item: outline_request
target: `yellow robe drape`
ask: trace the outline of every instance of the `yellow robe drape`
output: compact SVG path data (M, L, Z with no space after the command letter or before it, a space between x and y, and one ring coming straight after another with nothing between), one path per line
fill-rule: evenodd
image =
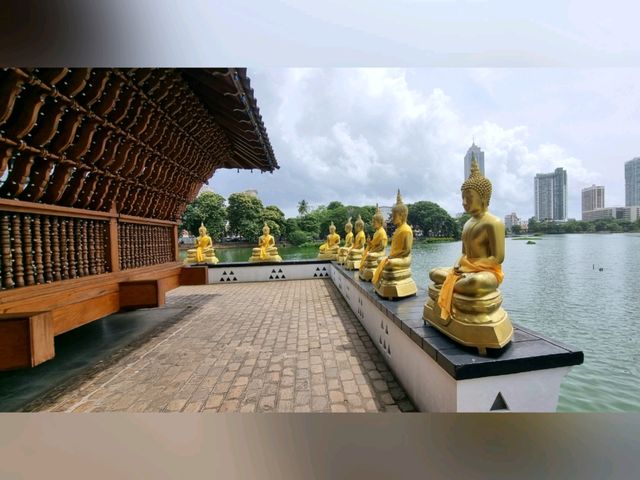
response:
M267 236L267 237L264 236L260 238L260 259L265 259L267 256L267 248L268 250L270 244L271 236Z
M212 245L211 239L208 235L203 237L198 237L197 241L196 254L196 262L204 262L205 258L204 254L204 250Z
M463 255L460 261L460 269L461 273L475 273L485 271L493 273L496 277L499 286L505 277L500 264L494 261L485 258L472 260L468 259L466 255ZM460 278L460 273L456 273L452 267L442 285L438 300L438 304L441 310L441 319L447 319L451 313L453 298L454 288L456 281Z
M387 243L387 238L386 233L383 228L379 228L374 234L373 238L370 243L370 244L364 251L361 262L360 267L360 271L362 271L369 251L379 245L383 246L383 250Z
M377 283L386 264L389 258L396 258L402 251L404 237L408 234L412 235L413 233L411 227L405 223L394 232L391 243L391 248L389 256L383 258L378 265L372 277L372 283Z
M353 242L353 237L354 237L352 232L349 232L345 237L345 243L344 248L348 248L352 246Z

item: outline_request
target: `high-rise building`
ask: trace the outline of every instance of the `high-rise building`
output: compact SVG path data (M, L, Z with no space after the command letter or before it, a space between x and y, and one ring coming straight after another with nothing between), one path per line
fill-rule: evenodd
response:
M513 212L510 214L505 216L504 221L505 226L506 230L510 231L514 225L520 225L520 220L515 212Z
M562 221L567 219L567 173L563 168L559 167L553 173L537 174L534 180L535 212L535 218L539 221L549 220L556 221Z
M640 206L640 157L637 157L625 163L625 206Z
M476 159L478 163L481 174L483 175L485 174L484 161L484 152L473 142L469 148L464 158L464 179L467 179L469 177L471 170L472 154L475 153Z
M605 204L605 191L604 186L600 186L592 185L591 187L587 187L582 190L582 220L586 220L586 216L585 213L598 209L603 209Z

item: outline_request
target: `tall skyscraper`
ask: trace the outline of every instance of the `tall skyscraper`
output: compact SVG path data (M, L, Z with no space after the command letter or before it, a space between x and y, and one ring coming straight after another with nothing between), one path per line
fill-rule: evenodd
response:
M640 157L637 157L625 163L625 206L640 206Z
M605 191L604 186L600 186L592 185L591 187L587 187L582 190L582 220L586 220L585 212L589 212L598 209L604 208L605 202Z
M549 220L566 220L567 216L567 172L561 167L555 169L554 173L537 174L534 180L535 212L535 216L538 221Z
M475 153L476 158L479 165L480 171L483 175L485 174L484 161L484 152L473 142L469 148L464 158L464 179L466 179L470 176L472 157L472 153Z

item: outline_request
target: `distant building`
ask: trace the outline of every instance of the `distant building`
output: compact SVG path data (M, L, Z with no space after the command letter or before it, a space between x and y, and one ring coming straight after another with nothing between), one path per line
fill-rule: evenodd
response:
M555 169L554 173L537 174L534 180L535 212L535 218L539 221L549 220L556 221L564 221L567 217L567 172L561 167Z
M633 222L640 218L640 206L629 206L625 207L609 207L583 212L583 221L592 221L604 219L604 220L609 219L625 220Z
M513 212L510 214L505 216L504 221L505 226L506 230L510 231L514 225L520 225L520 220L515 212Z
M476 158L479 165L480 171L483 175L485 174L484 159L484 152L473 142L469 148L464 158L464 179L468 178L471 170L472 154L475 153Z
M637 157L625 163L625 204L627 207L640 205L640 157Z
M528 232L528 220L524 219L519 222L519 224L521 228L521 232Z
M585 220L585 213L591 211L599 209L603 209L605 206L605 190L604 186L600 186L592 185L593 186L582 189L582 220Z

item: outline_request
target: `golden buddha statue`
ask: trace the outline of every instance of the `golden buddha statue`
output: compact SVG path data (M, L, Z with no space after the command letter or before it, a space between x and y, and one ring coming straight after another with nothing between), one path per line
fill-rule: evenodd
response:
M347 270L359 270L361 261L363 255L366 238L364 230L364 222L359 214L355 224L355 228L356 234L354 238L352 246L348 250L344 265Z
M351 248L353 244L353 240L354 236L352 232L353 226L351 222L351 218L350 216L345 226L345 231L346 233L345 238L345 242L343 246L339 248L337 262L343 265L346 260L348 252Z
M336 228L332 221L329 227L329 234L326 238L326 242L322 244L319 248L319 254L317 257L318 259L333 260L337 260L338 252L339 248L340 236L336 232Z
M399 189L396 203L392 209L392 220L396 228L392 237L389 256L381 259L375 271L371 280L375 290L379 295L390 299L407 297L417 293L417 287L412 277L410 266L411 262L411 253L413 242L413 230L406 222L408 214L408 207L404 204Z
M187 250L187 256L184 261L185 264L192 263L208 263L217 264L219 260L215 255L212 239L208 234L207 229L201 221L201 225L199 228L199 235L196 240L196 248Z
M373 238L369 241L361 262L359 270L359 276L361 280L367 281L371 281L374 273L381 259L384 255L388 239L384 226L384 218L378 206L376 204L376 212L372 219L372 223L375 230Z
M505 256L505 228L500 219L487 212L492 190L491 182L481 174L474 154L472 158L471 174L461 187L464 210L472 216L464 225L462 235L462 254L453 268L437 268L430 271L429 275L433 283L429 285L428 293L429 297L424 308L423 319L445 334L463 345L477 347L481 355L486 354L486 348L501 348L509 342L513 335L513 327L505 310L501 307L502 296L498 288L504 277L501 266Z
M259 237L258 243L258 247L252 249L252 255L249 259L249 262L281 262L282 260L275 245L275 239L270 233L270 229L265 220L262 232L263 230L263 235Z

